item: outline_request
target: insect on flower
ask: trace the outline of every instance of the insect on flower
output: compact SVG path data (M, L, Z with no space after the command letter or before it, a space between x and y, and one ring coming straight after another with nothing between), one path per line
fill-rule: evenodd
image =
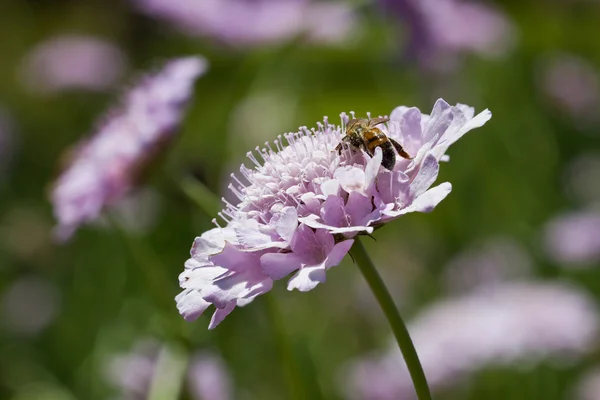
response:
M349 144L352 149L364 149L372 158L377 147L381 148L383 157L381 165L391 171L395 165L396 157L394 150L402 157L408 159L413 159L396 140L389 137L379 129L375 127L380 124L388 122L389 118L380 117L371 119L359 118L355 118L348 121L346 128L346 134L335 148L340 156L345 143Z

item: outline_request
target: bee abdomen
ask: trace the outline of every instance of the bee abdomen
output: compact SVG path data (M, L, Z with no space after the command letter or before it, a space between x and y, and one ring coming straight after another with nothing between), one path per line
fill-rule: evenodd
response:
M396 159L395 153L392 145L388 140L379 146L382 150L382 161L381 165L387 169L392 170L395 165Z

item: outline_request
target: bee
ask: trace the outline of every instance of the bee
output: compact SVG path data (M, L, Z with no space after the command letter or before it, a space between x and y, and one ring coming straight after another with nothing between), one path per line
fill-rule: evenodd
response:
M389 121L389 118L374 118L372 119L360 118L349 120L346 126L346 134L335 148L340 156L344 143L349 144L352 149L363 149L372 157L377 147L381 148L383 157L381 165L387 169L392 170L396 161L396 156L394 150L402 157L406 159L413 159L397 141L387 136L379 129L375 126Z

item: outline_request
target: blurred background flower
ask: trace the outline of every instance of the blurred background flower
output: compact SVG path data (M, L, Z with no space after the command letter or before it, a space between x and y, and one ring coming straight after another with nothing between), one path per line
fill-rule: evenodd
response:
M599 327L598 311L590 298L576 289L561 284L527 283L508 283L492 289L479 290L461 297L445 299L426 308L408 327L431 388L435 391L454 386L474 372L490 364L505 364L520 363L521 367L531 365L553 356L557 363L565 365L593 350ZM349 372L344 385L349 398L378 400L389 399L413 399L414 392L408 371L396 346L392 346L390 351L381 356L357 361L349 367Z
M105 91L111 89L117 84L124 73L127 64L126 55L114 44L100 38L82 35L69 35L65 34L50 38L38 44L27 54L19 68L20 80L25 89L34 94L50 94L73 89L95 91Z
M193 0L174 0L167 2L159 0L131 0L135 7L144 13L157 18L166 20L173 26L190 35L205 36L225 44L240 48L251 46L277 44L303 36L311 42L335 44L344 41L358 26L355 15L347 3L340 1L335 2L304 0L205 0L200 2Z
M495 7L489 4L460 0L380 0L384 11L389 12L403 23L407 32L406 42L406 55L408 59L415 59L422 67L440 71L451 69L456 66L457 58L461 53L474 53L486 57L496 57L504 55L513 44L515 32L510 20Z
M425 111L439 97L494 111L494 119L449 151L451 162L442 167L439 182L452 182L455 189L429 216L411 214L374 232L364 243L421 344L438 400L555 400L596 398L594 372L600 361L595 328L600 290L598 211L600 202L599 37L600 1L401 0L86 0L1 0L0 9L0 295L0 399L110 399L143 396L159 377L168 377L181 400L205 397L272 400L289 397L279 346L267 313L269 296L276 295L288 341L299 361L295 376L305 377L304 398L342 400L336 377L344 365L364 359L371 390L406 387L406 375L396 353L389 351L389 327L349 256L329 272L329 282L305 293L274 291L232 314L214 331L206 331L207 318L187 325L174 308L179 274L194 236L210 228L214 214L199 209L182 188L183 178L195 177L210 192L227 197L230 173L244 161L247 150L323 118L338 122L339 110L354 110L357 115L389 113L397 104L412 104ZM53 242L53 205L48 202L60 171L57 160L87 132L98 133L122 114L114 112L94 123L119 92L126 98L110 109L136 104L136 114L103 138L100 168L86 180L64 183L86 198L110 171L124 171L119 154L150 154L131 133L131 125L159 133L165 121L158 105L182 88L168 83L138 90L134 76L159 74L164 61L201 53L211 70L200 79L184 79L187 92L172 103L176 109L193 89L186 113L170 113L179 129L139 183L131 181L131 190L104 209L122 229L108 228L104 211L62 247ZM167 349L184 348L180 368L154 374ZM127 370L109 360L136 355L139 367ZM220 365L227 371L222 386L205 386ZM197 354L212 367L194 367ZM131 390L119 384L130 376ZM398 366L394 376L389 380L390 366ZM151 346L136 345L151 337Z
M52 199L58 224L56 235L61 240L68 239L80 224L97 219L103 208L117 202L138 183L140 176L152 161L162 153L171 140L181 122L185 108L192 94L195 79L205 71L207 63L201 58L189 57L171 60L157 73L147 76L125 96L124 104L107 116L106 120L92 138L79 144L73 151L72 160L58 179L53 190Z

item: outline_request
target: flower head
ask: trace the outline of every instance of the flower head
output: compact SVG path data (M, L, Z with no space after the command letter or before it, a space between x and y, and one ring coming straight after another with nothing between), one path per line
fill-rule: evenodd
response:
M463 105L451 106L439 99L430 115L423 114L416 108L397 107L391 114L389 123L379 126L384 133L398 141L413 158L408 160L398 157L392 171L382 167L382 150L376 147L373 157L348 148L339 153L334 150L344 134L344 128L330 124L327 119L315 129L301 128L299 132L284 135L286 146L281 136L264 149L257 148L255 153L247 153L254 167L240 166L241 179L234 175L229 187L239 201L235 205L225 201L225 209L219 214L227 223L196 237L184 271L180 276L180 285L185 290L176 297L177 305L182 315L189 320L195 319L212 304L217 308L209 326L213 328L237 306L243 306L271 289L274 281L293 273L287 289L310 290L326 280L326 271L339 263L351 247L354 235L374 232L374 228L410 212L429 212L450 193L451 185L447 182L430 188L437 178L440 160L444 159L447 148L471 129L482 126L492 115L487 110L475 116L472 108ZM349 116L342 114L342 121L346 122Z
M156 73L145 77L127 93L120 108L113 111L93 137L79 145L75 150L73 158L67 169L60 175L55 184L51 196L58 225L56 232L58 237L64 240L71 236L80 224L96 219L104 207L121 199L136 183L142 170L174 135L181 121L185 105L191 96L194 80L206 70L206 63L202 58L189 57L172 60Z

